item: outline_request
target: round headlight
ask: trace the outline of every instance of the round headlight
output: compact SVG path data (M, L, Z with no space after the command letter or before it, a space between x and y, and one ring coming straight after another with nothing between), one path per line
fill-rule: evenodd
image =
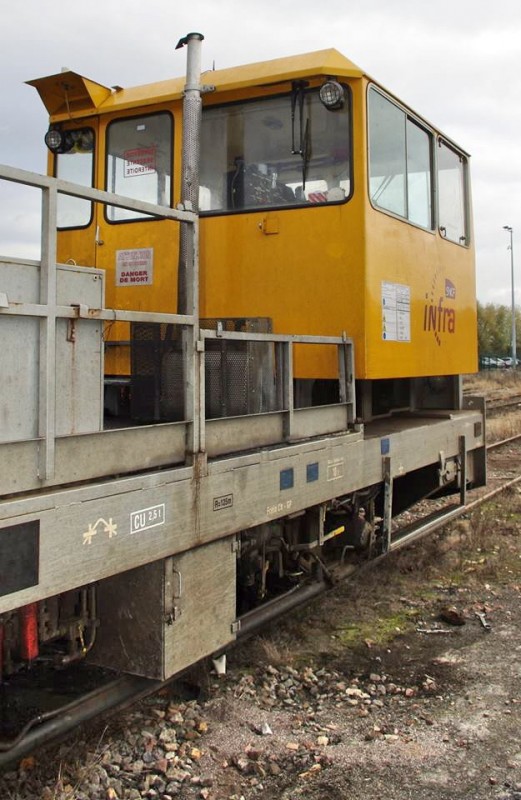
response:
M345 98L344 90L341 84L333 80L327 80L321 87L319 93L320 100L328 110L335 110L343 107Z
M62 133L59 129L52 128L47 131L44 138L45 143L48 148L51 152L56 153L60 151L62 147L64 138Z
M75 140L73 132L69 131L63 131L57 128L49 128L49 129L44 138L46 145L54 154L58 154L70 152L74 146Z

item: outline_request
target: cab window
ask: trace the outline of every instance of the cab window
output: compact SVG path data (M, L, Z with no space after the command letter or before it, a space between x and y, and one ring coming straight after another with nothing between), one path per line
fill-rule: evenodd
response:
M114 121L107 127L107 156L105 190L130 198L160 205L171 205L172 146L173 142L173 128L172 117L166 111L160 113ZM143 213L116 207L107 206L106 215L109 222L119 222L147 218Z
M94 131L90 128L76 129L64 132L64 146L63 151L56 155L55 172L57 178L87 187L92 187L94 174ZM86 227L90 224L92 217L92 203L84 199L66 195L59 193L57 207L57 228L62 229Z
M438 183L439 229L442 236L450 241L460 244L468 244L466 183L467 177L466 160L464 156L449 146L440 139L438 150Z
M376 207L390 212L424 228L433 229L433 161L432 156L433 136L401 108L371 86L368 98L369 124L369 189L371 202Z
M350 100L348 90L335 83L343 94L334 109L329 109L321 102L318 89L309 89L297 81L291 94L203 109L201 151L200 210L204 212L226 213L272 207L287 207L340 202L349 197L351 189L350 158Z

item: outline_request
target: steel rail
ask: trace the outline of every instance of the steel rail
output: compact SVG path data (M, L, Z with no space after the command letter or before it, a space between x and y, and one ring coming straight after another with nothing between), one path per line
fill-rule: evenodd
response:
M62 706L32 718L12 740L0 740L0 769L5 768L42 745L60 738L78 726L108 711L117 709L136 702L142 697L156 691L165 684L159 681L131 675L124 675L107 684Z
M489 443L486 447L487 451L490 451L505 445L513 443L517 441L521 440L521 434L517 434L510 437L504 439Z

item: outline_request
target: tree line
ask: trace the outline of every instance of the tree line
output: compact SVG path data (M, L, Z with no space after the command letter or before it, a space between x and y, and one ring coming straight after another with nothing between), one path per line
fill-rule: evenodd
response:
M512 326L511 308L501 305L497 305L492 303L482 304L478 301L477 306L478 348L480 356L489 355L500 356L506 356L511 354ZM519 336L520 326L520 313L516 308L516 353L521 354L521 340Z

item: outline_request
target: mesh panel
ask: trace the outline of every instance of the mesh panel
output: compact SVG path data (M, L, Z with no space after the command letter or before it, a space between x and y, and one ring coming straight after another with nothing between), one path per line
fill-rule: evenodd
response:
M237 416L274 410L276 406L275 397L276 376L274 346L272 342L254 342L218 339L205 341L205 405L207 418ZM182 328L165 324L131 323L131 415L134 420L145 422L182 420L184 416L182 345ZM201 320L201 328L216 329L219 322L224 331L255 332L271 332L270 319L222 318Z
M250 385L250 377L248 345L242 342L207 341L205 364L205 393L206 413L209 418L213 417L234 416L247 414L249 410L248 400Z
M182 367L181 332L179 327L167 324L131 323L131 415L134 420L146 422L174 420L183 419L184 404L183 391Z
M211 418L243 415L273 410L274 406L274 360L272 343L222 340L206 340L205 389L206 417ZM241 332L270 333L272 329L271 318L208 318L200 321L201 328L216 330L218 325L226 332Z

